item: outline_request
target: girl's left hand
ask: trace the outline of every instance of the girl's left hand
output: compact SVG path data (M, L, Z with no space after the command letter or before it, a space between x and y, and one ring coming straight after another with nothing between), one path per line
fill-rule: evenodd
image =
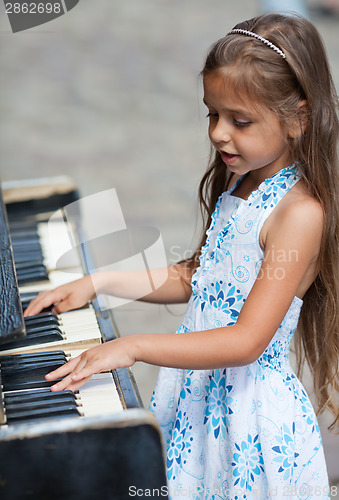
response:
M47 374L45 378L50 382L58 378L64 377L63 380L52 386L50 391L60 391L65 389L75 391L91 378L93 374L111 370L117 368L126 368L132 366L136 360L133 354L133 344L132 337L125 337L112 340L83 352L82 354L71 360L59 368Z

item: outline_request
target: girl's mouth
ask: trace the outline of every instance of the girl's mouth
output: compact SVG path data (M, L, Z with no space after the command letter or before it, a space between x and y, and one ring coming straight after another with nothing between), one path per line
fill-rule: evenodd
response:
M226 153L222 151L220 151L221 156L223 161L227 164L233 164L239 157L239 155L231 154Z

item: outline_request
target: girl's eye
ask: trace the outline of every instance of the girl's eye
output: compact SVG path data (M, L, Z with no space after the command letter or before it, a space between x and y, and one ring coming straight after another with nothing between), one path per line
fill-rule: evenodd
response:
M218 113L207 112L209 113L205 116L208 117L214 117L214 118L218 117Z
M240 128L249 126L252 123L250 122L243 122L235 120L234 119L234 124L235 126Z

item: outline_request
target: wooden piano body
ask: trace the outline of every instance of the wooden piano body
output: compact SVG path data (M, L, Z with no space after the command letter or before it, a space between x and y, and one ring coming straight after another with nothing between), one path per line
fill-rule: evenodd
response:
M23 499L42 500L90 500L99 499L126 500L134 496L168 498L158 428L150 413L140 409L131 409L109 417L82 419L71 419L50 423L22 424L13 426L2 433L0 439L0 499L5 500L19 500Z
M80 418L76 417L41 419L30 418L12 422L7 416L11 414L6 409L6 388L1 379L1 359L12 359L14 354L23 353L29 354L35 351L54 351L56 342L44 344L37 349L33 346L8 349L13 340L25 340L25 323L23 318L21 298L30 285L37 290L47 282L18 285L7 217L7 211L11 220L43 220L53 211L77 199L76 189L67 179L56 179L8 185L4 191L5 204L0 200L0 283L1 287L0 346L0 500L34 499L49 500L93 499L97 498L123 500L135 495L142 498L151 496L167 498L167 491L160 430L152 414L143 409L137 386L130 369L120 369L99 376L89 383L89 390L80 393L86 410L86 401L90 401L89 412ZM96 318L102 341L114 339L119 335L110 310L101 310L96 300L91 306ZM106 375L111 378L112 393L104 395L104 409L95 401L96 389L101 390L101 376ZM73 346L69 343L61 343L61 349L74 355L82 349L78 340ZM88 272L82 258L81 267ZM85 342L84 349L89 346Z

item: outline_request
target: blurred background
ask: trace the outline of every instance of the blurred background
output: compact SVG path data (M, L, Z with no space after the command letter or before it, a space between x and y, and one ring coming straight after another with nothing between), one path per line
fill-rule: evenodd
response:
M275 2L246 0L128 0L101 0L97 2L80 0L79 4L67 14L45 25L13 34L2 1L0 5L0 165L2 181L29 179L67 174L74 179L82 197L115 187L127 224L153 226L159 230L164 242L168 264L189 256L195 248L200 232L197 197L197 186L208 162L209 146L199 73L209 46L239 22L275 7ZM114 309L114 313L121 334L174 332L181 322L185 309L182 305L168 307L134 302ZM327 3L292 1L293 9L305 13L316 25L324 39L337 88L339 88L339 4L334 0ZM339 480L339 437L327 432L326 427L331 421L328 415L319 417L332 484ZM133 370L145 405L149 402L159 368L137 363ZM312 383L306 372L303 382L312 399ZM281 9L291 8L291 1L280 1ZM106 214L93 214L93 222Z

